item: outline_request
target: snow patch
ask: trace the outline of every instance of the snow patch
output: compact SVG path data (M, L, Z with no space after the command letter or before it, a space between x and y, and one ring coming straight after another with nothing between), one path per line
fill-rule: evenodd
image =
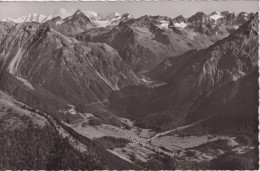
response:
M145 78L141 78L142 81L148 84L154 83L152 82L154 81L150 81Z
M75 106L69 104L67 105L71 107L72 108L68 110L69 113L73 115L76 115L77 113L75 109Z
M48 17L43 15L39 15L38 20L40 23L46 21L46 20Z
M236 25L235 24L234 29L238 29L239 27L240 26Z
M68 110L61 110L60 108L59 113L62 113L74 115L78 114L79 113L75 110L75 106L68 104L67 105L71 108Z
M168 29L169 23L169 22L164 20L159 22L161 22L161 24L160 25L156 25L161 29Z
M33 90L34 90L34 88L31 83L27 80L23 78L16 76L16 78L24 83L24 85Z
M209 17L214 20L217 20L224 17L218 12L215 13Z
M117 84L115 85L114 85L107 79L102 76L99 72L95 70L96 73L108 86L115 91L118 90L119 90L119 88Z
M174 23L174 26L180 28L184 28L188 25L186 23L182 22L180 23Z
M249 150L255 149L253 148L255 147L244 146L240 146L242 147L238 147L231 150L240 154L244 154L245 153Z
M48 21L46 20L50 18L48 17L47 16L35 13L31 14L26 15L28 16L23 16L16 19L11 19L13 18L4 19L7 21L11 21L16 23L31 22L37 22L41 23L46 21Z
M233 147L239 145L235 140L234 138L228 140L228 145Z
M78 114L77 113L74 107L69 110L70 114L74 115Z
M42 23L53 18L60 16L61 18L65 18L70 16L74 14L76 11L76 9L74 9L68 10L64 8L59 8L61 9L56 9L51 15L47 16L40 14L35 13L26 15L27 16L22 16L16 19L9 18L1 20L4 21L11 21L16 23L31 22L33 21L36 22ZM91 11L86 10L82 12L87 16L92 19L94 18L98 18L99 17L98 13Z

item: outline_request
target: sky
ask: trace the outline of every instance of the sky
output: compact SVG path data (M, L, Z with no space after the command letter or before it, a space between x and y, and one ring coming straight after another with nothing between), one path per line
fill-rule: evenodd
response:
M30 13L37 13L41 14L48 15L52 14L55 10L62 8L69 10L74 9L89 10L94 11L104 16L111 12L117 12L121 14L128 13L132 14L135 17L139 17L145 15L160 15L164 16L175 17L179 15L183 15L185 17L189 17L197 12L201 11L208 14L214 11L228 11L238 13L243 11L246 12L255 12L259 11L259 1L255 0L220 0L202 1L204 0L197 1L181 0L177 1L165 0L159 1L132 1L102 2L65 2L34 2L0 2L0 19L11 18L15 19L22 16L26 15Z

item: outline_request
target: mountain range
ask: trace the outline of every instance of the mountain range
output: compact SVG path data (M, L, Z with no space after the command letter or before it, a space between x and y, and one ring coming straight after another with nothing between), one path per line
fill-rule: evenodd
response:
M258 95L258 14L241 12L237 14L226 11L207 14L199 12L187 18L180 15L174 18L163 16L143 16L136 18L127 13L122 15L116 12L110 13L105 18L94 12L77 10L73 13L61 10L49 16L33 14L16 19L8 19L0 22L0 88L1 94L0 99L8 98L13 100L0 109L5 112L8 105L12 107L19 102L21 110L28 110L37 115L44 116L55 129L63 135L69 134L74 148L76 142L87 148L93 141L91 136L86 136L76 126L79 122L82 128L85 123L101 126L113 126L115 130L121 128L149 130L157 133L189 127L186 131L196 135L210 132L215 135L221 136L242 134L250 137L252 142L257 141ZM92 145L90 146L100 153L112 155L110 164L102 157L95 155L94 163L105 161L107 167L116 168L115 159L121 160L128 168L148 168L148 159L137 159L130 160L109 149L104 150ZM169 166L162 163L167 159L158 159L158 167ZM181 160L177 160L179 165L173 166L181 169L185 168ZM135 125L121 121L125 119L134 121ZM250 163L250 169L255 169L256 165ZM201 165L201 169L208 169L207 165ZM102 143L109 141L116 142L106 138ZM162 153L169 155L166 148ZM92 130L97 127L87 127ZM126 141L118 140L121 144ZM106 135L105 131L100 133Z

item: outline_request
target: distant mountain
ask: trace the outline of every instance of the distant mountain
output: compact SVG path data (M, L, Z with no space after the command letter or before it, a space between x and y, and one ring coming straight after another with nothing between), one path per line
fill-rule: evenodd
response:
M222 12L214 12L209 15L207 15L203 12L199 12L187 19L188 22L190 23L188 27L195 29L200 32L211 35L214 34L228 34L235 30L240 26L247 21L252 17L253 13L247 14L247 16L242 19L241 18L242 13L235 15L234 13L230 13L226 11Z
M12 18L8 18L1 21L5 21L9 22L11 21L16 23L31 22L35 22L42 23L57 17L59 17L63 19L67 17L71 16L78 10L70 9L72 10L68 10L64 8L59 8L61 9L55 9L53 13L47 16L45 15L34 13L14 19ZM82 13L92 20L97 21L101 20L105 20L109 21L109 20L113 21L117 20L121 18L120 14L115 12L113 13L108 14L106 17L102 17L101 15L96 12L88 10L82 10Z
M59 17L64 18L68 17L74 14L74 13L78 10L74 9L69 10L64 8L62 8L54 10L54 12L50 15L52 15L54 19L54 17ZM93 11L87 10L81 10L88 18L93 19L99 19L101 16L97 13Z
M60 32L64 34L70 35L71 34L76 34L95 27L94 23L92 23L91 19L84 14L85 13L80 10L77 10L73 15L65 18L56 17L51 20L47 21L47 22L51 27Z
M158 16L145 16L135 19L131 18L125 21L122 21L112 29L95 31L91 30L78 34L76 39L87 41L96 42L100 42L108 44L117 50L122 57L133 70L139 73L150 71L164 59L170 56L177 56L189 50L205 48L222 39L238 28L242 24L249 20L250 17L239 20L240 14L236 17L234 13L223 12L223 14L216 12L209 15L199 12L187 19L182 16L179 16L173 19L168 17ZM235 18L230 18L231 14ZM248 14L248 16L252 16L252 14Z
M23 16L16 19L9 18L4 20L4 21L11 22L9 21L17 23L31 22L35 22L42 23L46 21L51 19L53 17L51 16L47 16L35 13L31 13L33 14L28 14L27 16Z

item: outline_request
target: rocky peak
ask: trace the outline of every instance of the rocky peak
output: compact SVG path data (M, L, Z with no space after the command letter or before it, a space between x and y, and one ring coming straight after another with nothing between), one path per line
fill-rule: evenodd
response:
M233 13L228 12L230 11L222 11L220 14L224 16L232 15L236 15Z
M187 21L188 20L181 15L177 16L177 17L173 19L173 22L181 23L182 22L186 23Z
M123 20L127 20L133 18L133 16L131 14L127 13L126 13L122 15L120 20L122 21Z
M235 23L238 25L240 25L245 22L249 20L253 15L253 13L247 14L249 13L242 12L238 14L235 20Z
M257 13L252 16L254 17L251 17L249 24L248 24L246 29L248 29L246 30L250 32L251 33L253 32L258 35L255 36L258 36L259 28L259 23L258 18L259 18L258 14L259 16L258 11Z
M68 17L69 19L74 20L80 20L78 19L84 20L88 23L90 23L91 22L89 18L79 9L70 17Z
M205 13L201 12L197 12L196 14L188 18L188 22L194 22L195 20L195 22L199 21L203 21L204 20L208 17Z

